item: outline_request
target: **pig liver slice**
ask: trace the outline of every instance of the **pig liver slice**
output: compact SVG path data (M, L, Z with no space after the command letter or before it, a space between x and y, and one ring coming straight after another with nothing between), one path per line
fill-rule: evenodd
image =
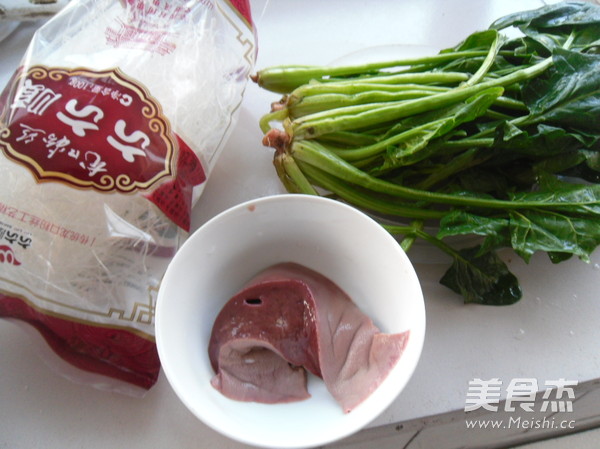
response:
M297 401L310 397L306 384L306 370L322 378L328 390L347 414L368 397L384 380L400 358L408 339L409 331L395 334L384 334L374 324L335 283L315 271L294 263L282 263L268 268L253 279L223 307L214 324L209 347L209 357L216 374L211 381L212 385L226 396L236 400L269 403L281 403Z

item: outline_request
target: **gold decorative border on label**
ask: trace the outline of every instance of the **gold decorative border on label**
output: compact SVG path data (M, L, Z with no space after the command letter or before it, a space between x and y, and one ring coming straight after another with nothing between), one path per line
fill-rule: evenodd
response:
M254 67L254 61L256 50L255 42L247 36L253 29L241 15L237 9L227 0L219 0L216 4L218 9L226 20L236 31L236 40L245 51L243 57L250 68ZM234 105L224 132L221 134L221 138L216 147L220 148L225 142L231 128L234 125L233 118L242 104L246 87L241 92L238 103ZM246 30L239 26L240 21L249 28ZM212 163L212 159L207 162ZM216 152L213 157L218 154Z
M230 0L225 0L225 2L238 18L247 26L249 30L253 30L254 29L254 25L244 16L241 13L233 4Z
M231 3L229 0L222 0L226 7L218 3L217 6L222 15L227 21L237 32L236 39L239 43L241 47L246 49L244 54L244 58L251 68L254 64L254 56L256 49L255 45L252 39L247 37L248 33L252 33L253 28L247 21ZM245 24L248 28L247 30L242 29L237 22L240 21ZM236 21L233 17L237 19Z
M4 150L7 156L16 161L22 163L32 171L39 182L52 181L62 181L67 184L82 188L92 188L101 192L109 192L115 190L126 193L132 192L136 190L147 190L163 178L173 176L175 172L175 157L176 145L169 120L164 115L159 102L138 82L128 77L118 67L102 71L94 71L83 68L70 69L62 68L49 68L42 66L32 66L28 71L20 74L14 79L10 89L11 93L18 88L19 83L28 77L41 81L47 77L56 81L61 81L66 76L70 77L79 75L91 78L109 77L118 84L135 92L143 103L142 114L149 122L149 126L152 131L158 134L165 144L167 149L165 160L164 169L145 182L134 181L127 174L121 174L115 177L108 175L102 176L99 182L82 180L71 175L55 171L47 171L31 158L22 154L4 140L10 136L10 130L0 116L0 149ZM5 105L8 110L10 105Z
M78 314L111 319L124 323L136 323L147 326L152 326L154 321L155 307L153 298L157 295L158 287L149 287L147 293L148 303L138 302L132 303L130 312L122 309L111 307L106 311L97 311L85 309L77 306L68 304L39 295L35 293L30 289L7 279L0 278L1 282L12 285L25 292L27 296L7 290L0 289L0 293L8 297L18 298L37 311L45 315L70 321L98 327L124 330L150 341L155 341L155 336L151 333L142 331L126 324L110 324L106 322L100 322L58 312L43 306L44 303L55 305Z

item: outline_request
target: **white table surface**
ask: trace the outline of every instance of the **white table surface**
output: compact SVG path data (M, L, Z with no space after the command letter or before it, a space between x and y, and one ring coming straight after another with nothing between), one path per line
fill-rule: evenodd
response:
M464 409L469 380L476 378L489 379L537 378L541 382L563 378L581 382L600 378L600 305L597 289L600 273L600 253L596 252L590 265L576 260L553 266L544 256L535 256L529 265L511 256L510 267L521 281L525 296L518 304L508 307L464 306L460 298L437 283L446 268L445 261L421 246L410 251L426 297L427 333L421 361L406 389L371 426L394 423ZM193 417L180 403L163 376L142 400L104 392L72 383L54 373L37 356L35 343L11 322L0 320L0 448L161 448L241 448L245 446L217 434ZM372 0L318 1L252 0L259 41L258 68L283 63L326 63L354 51L373 46L394 44L431 46L441 48L455 45L470 32L487 27L494 19L509 12L541 6L543 1L473 0ZM271 164L272 152L260 145L261 135L256 122L276 97L249 85L238 125L220 159L195 210L193 225L197 227L223 209L248 199L283 192ZM4 86L39 23L24 24L0 44L0 84Z

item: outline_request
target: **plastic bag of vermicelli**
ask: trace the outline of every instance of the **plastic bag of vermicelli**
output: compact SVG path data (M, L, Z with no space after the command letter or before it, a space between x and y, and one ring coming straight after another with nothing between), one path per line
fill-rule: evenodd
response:
M20 66L0 97L0 315L38 330L64 375L116 391L145 391L155 383L161 369L154 341L154 310L157 288L170 260L189 232L191 211L234 124L255 55L255 42L248 0L75 0L38 30L34 36Z

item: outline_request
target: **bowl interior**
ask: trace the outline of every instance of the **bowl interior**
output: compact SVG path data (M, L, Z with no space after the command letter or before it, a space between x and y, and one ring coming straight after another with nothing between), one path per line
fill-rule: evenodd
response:
M421 352L425 329L425 316L422 293L417 277L408 259L395 240L369 217L339 202L321 197L285 194L262 198L235 206L208 221L187 240L168 267L159 292L156 313L156 336L159 353L165 374L177 395L198 418L217 431L233 439L256 446L285 448L317 446L342 438L360 429L382 412L396 397L410 378ZM392 333L410 330L409 342L398 364L379 388L364 402L350 413L345 415L318 378L309 377L310 400L288 404L270 405L233 401L223 396L209 384L213 374L208 357L207 349L213 322L224 304L254 275L273 264L287 261L302 264L328 277L346 291L363 312L370 316L383 332Z

